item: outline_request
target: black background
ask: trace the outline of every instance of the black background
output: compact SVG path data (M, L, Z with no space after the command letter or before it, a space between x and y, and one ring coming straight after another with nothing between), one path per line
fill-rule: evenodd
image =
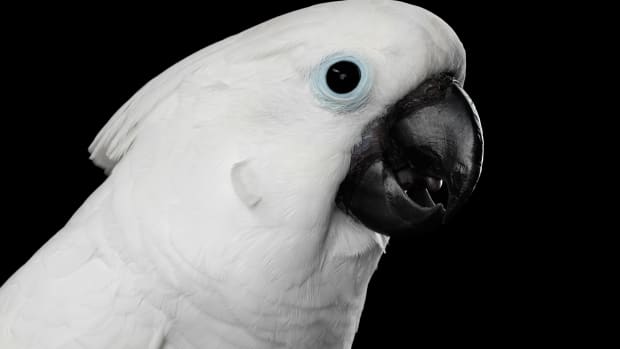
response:
M465 345L541 344L559 338L576 338L580 333L558 324L575 311L575 305L565 308L566 294L554 284L566 271L566 261L556 259L553 220L533 213L542 207L531 198L540 197L546 180L535 167L542 162L553 162L553 147L537 143L539 128L531 126L534 119L540 125L548 115L531 112L548 99L539 90L554 61L546 54L559 44L552 39L557 28L540 20L542 13L507 3L472 6L445 1L421 1L416 3L441 16L459 35L468 53L466 88L478 107L485 134L485 161L479 185L469 204L450 226L427 236L393 238L370 284L366 305L353 348L408 347L423 343ZM0 282L5 280L66 222L72 214L106 176L88 160L87 146L116 109L150 79L189 54L233 34L278 15L313 3L306 1L280 3L260 1L253 4L218 3L219 8L163 5L132 11L124 7L40 8L5 13L16 18L7 28L5 76L3 142L4 177L6 185L4 197L7 230L3 233Z

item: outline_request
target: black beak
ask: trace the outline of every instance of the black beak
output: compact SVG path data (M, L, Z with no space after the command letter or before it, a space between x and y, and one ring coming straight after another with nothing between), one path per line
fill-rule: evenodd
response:
M389 109L385 116L368 125L362 135L362 139L352 150L350 171L340 187L336 200L339 207L374 231L387 235L411 232L428 231L449 220L471 195L480 176L483 157L483 136L479 118L471 100L459 84L450 75L440 74L427 80ZM445 184L447 188L447 203L434 203L431 193L440 189Z

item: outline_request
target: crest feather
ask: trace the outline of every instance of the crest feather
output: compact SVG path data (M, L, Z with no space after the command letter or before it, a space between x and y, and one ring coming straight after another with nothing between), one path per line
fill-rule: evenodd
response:
M231 41L236 36L233 36L202 49L180 61L150 81L139 90L116 112L99 132L89 147L90 159L98 166L104 169L106 173L110 173L113 168L129 150L139 133L141 127L157 105L174 91L182 82L187 77L204 65L207 58Z
M97 135L89 147L90 159L97 165L109 173L115 165L127 152L136 138L143 122L160 101L166 98L179 84L185 76L189 67L194 66L189 62L181 61L146 84L126 102L122 106L111 118Z

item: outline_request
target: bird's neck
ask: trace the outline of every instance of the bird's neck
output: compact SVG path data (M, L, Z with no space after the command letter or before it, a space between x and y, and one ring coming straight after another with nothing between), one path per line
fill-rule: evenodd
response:
M358 236L331 236L326 243L326 249L315 269L303 280L270 280L257 289L251 281L219 279L199 284L188 281L174 297L154 299L153 304L163 304L170 319L174 319L167 334L167 340L182 347L186 340L196 347L208 347L220 342L226 348L248 347L257 348L350 348L361 317L369 281L383 252L379 244L374 241L365 241ZM344 245L358 247L353 255L342 250ZM359 231L335 232L342 235L359 233ZM343 215L335 219L348 221ZM170 283L165 287L174 288Z
M176 348L210 347L218 343L225 348L249 347L256 348L288 347L301 348L347 348L351 346L363 308L368 283L383 251L376 235L359 227L340 211L335 211L326 237L317 252L299 272L271 273L268 264L249 265L229 259L225 262L210 260L217 265L211 267L192 263L191 256L182 255L172 243L163 243L162 236L150 234L128 203L133 199L125 195L133 192L129 181L116 182L112 175L89 206L97 208L93 214L105 225L96 238L105 254L117 264L124 265L126 278L124 288L135 294L137 299L149 304L167 319L163 327L167 343Z

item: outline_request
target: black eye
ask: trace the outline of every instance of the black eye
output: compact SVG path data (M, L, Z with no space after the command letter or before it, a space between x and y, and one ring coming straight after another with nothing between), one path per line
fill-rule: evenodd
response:
M335 63L328 68L326 75L326 82L329 88L334 92L340 94L344 94L353 91L359 84L361 77L360 68L353 62L343 60Z

